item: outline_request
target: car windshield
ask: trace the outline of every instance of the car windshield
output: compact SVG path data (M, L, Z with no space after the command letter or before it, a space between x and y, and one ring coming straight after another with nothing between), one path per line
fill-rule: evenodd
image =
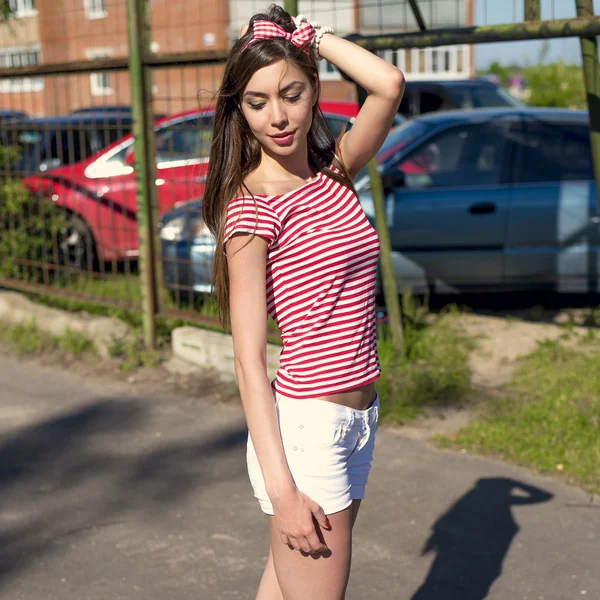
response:
M503 88L499 86L489 85L471 86L449 86L448 91L461 109L492 107L522 107L525 105Z
M392 129L386 138L377 155L377 160L379 164L383 164L404 148L410 145L415 141L433 128L430 124L417 120L409 120ZM366 175L366 166L358 172L354 181L358 181Z

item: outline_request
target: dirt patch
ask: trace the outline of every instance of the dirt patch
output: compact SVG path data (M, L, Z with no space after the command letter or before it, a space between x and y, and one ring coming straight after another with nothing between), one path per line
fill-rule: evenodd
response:
M566 344L575 344L588 334L588 328L578 325L574 325L568 329L558 324L545 322L534 323L511 318L471 314L461 314L457 319L459 327L476 341L476 348L471 354L469 363L472 373L472 383L475 388L484 389L498 389L512 381L517 360L535 350L540 343L551 340L560 340Z

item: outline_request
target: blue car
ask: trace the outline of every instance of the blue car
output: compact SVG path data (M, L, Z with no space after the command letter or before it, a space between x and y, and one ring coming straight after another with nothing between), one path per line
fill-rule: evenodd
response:
M572 293L597 292L600 281L600 223L590 144L587 112L556 109L519 108L435 112L410 120L391 131L377 157L384 184L386 211L398 291L410 288L416 293L489 292L543 289ZM199 200L165 214L161 222L165 284L170 290L209 292L214 241L201 220ZM372 221L374 216L369 180L364 169L354 180L364 211Z

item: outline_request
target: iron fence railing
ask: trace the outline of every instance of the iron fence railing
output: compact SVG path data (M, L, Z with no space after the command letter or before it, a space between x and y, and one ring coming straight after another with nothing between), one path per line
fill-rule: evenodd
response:
M0 285L26 291L49 293L144 312L147 343L154 343L154 315L161 314L216 324L209 298L213 243L199 216L212 126L211 108L229 48L243 22L265 5L255 0L212 2L209 7L176 9L165 0L101 0L94 3L73 3L71 10L49 3L0 27ZM565 3L510 0L503 26L496 21L498 3L469 0L307 0L285 1L286 8L333 25L338 33L405 66L411 48L443 48L445 55L424 54L423 63L455 62L449 50L456 45L575 36L581 40L591 118L591 133L596 165L600 164L597 36L600 32L600 19L593 16L592 0L573 0L571 10L564 12ZM320 64L325 99L362 102L364 93L329 65ZM331 114L331 129L341 128L348 116Z

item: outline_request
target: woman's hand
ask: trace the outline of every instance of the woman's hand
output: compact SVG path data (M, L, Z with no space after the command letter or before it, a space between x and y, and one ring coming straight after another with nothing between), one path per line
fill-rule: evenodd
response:
M325 529L331 529L328 519L320 505L298 489L294 490L284 496L272 500L277 527L283 543L297 550L310 554L316 554L325 552L329 549L321 540L317 533L315 522Z

